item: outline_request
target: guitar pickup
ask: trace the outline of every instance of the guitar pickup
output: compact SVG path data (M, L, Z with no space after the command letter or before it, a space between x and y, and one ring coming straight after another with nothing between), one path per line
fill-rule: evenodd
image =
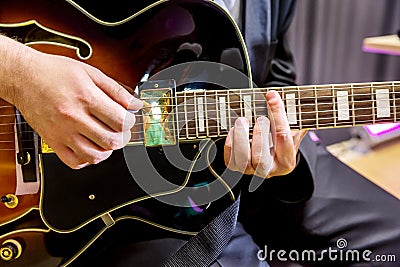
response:
M174 107L173 95L175 90L175 81L171 80L164 81L147 81L140 86L140 98L143 102L142 114L144 141L145 146L151 147L169 145L175 145L176 143Z

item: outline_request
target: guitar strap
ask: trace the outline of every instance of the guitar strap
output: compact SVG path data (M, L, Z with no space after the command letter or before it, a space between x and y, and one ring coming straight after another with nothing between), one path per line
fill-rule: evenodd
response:
M237 218L240 204L240 194L236 201L232 204L214 219L195 236L190 239L163 263L163 267L191 266L208 267L217 259L229 242L236 227Z

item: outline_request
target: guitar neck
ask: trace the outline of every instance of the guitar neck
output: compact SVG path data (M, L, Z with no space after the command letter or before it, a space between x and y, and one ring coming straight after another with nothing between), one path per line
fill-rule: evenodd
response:
M296 130L347 127L381 123L398 122L400 114L400 81L388 82L359 83L304 86L274 87L264 88L218 90L202 90L177 92L170 111L162 111L163 114L170 114L158 129L162 129L167 135L172 133L172 129L177 129L177 140L187 140L226 136L230 128L234 125L234 121L239 117L246 117L250 123L250 130L253 129L256 117L268 115L268 110L265 99L266 92L273 90L277 91L282 97L291 129ZM144 125L155 124L151 122ZM171 126L166 126L167 122Z
M358 126L371 124L397 122L399 117L399 111L400 82L376 82L374 83L361 83L339 84L312 86L290 87L277 89L280 93L285 104L289 123L293 129L316 129Z

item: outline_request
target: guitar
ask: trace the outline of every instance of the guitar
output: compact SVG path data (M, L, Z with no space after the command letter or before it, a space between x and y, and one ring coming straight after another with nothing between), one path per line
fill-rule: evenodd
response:
M267 114L264 96L268 90L277 90L283 98L291 127L295 129L314 129L352 126L396 121L400 82L382 82L274 88L255 88L251 81L251 68L242 36L232 18L212 1L185 0L175 1L126 1L123 7L105 6L101 2L94 7L88 6L87 1L67 1L34 0L29 2L9 1L0 5L0 32L44 52L62 55L83 61L98 68L128 88L137 88L137 93L146 104L137 118L129 145L115 152L104 162L78 170L72 170L62 163L47 144L32 131L14 107L2 100L1 132L3 132L0 153L1 160L0 195L4 204L0 209L0 226L5 227L21 220L32 212L38 212L46 230L60 235L81 232L87 227L99 230L73 258L84 250L104 231L124 219L138 220L164 230L188 236L194 235L228 204L235 200L235 191L240 183L241 175L225 170L222 157L218 148L237 117L246 116L253 126L256 117ZM21 188L30 188L21 193Z

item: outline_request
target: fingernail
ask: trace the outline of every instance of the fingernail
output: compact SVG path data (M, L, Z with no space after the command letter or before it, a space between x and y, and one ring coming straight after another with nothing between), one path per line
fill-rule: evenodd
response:
M235 123L235 126L238 127L248 127L249 124L246 118L238 118Z
M272 90L272 91L267 92L267 99L269 103L275 103L273 102L277 101L278 97L278 93L277 92Z
M129 103L128 110L138 110L143 107L143 103L140 99L133 97L129 100Z
M260 124L264 124L267 123L268 119L266 118L268 117L262 116L257 118L257 122Z

